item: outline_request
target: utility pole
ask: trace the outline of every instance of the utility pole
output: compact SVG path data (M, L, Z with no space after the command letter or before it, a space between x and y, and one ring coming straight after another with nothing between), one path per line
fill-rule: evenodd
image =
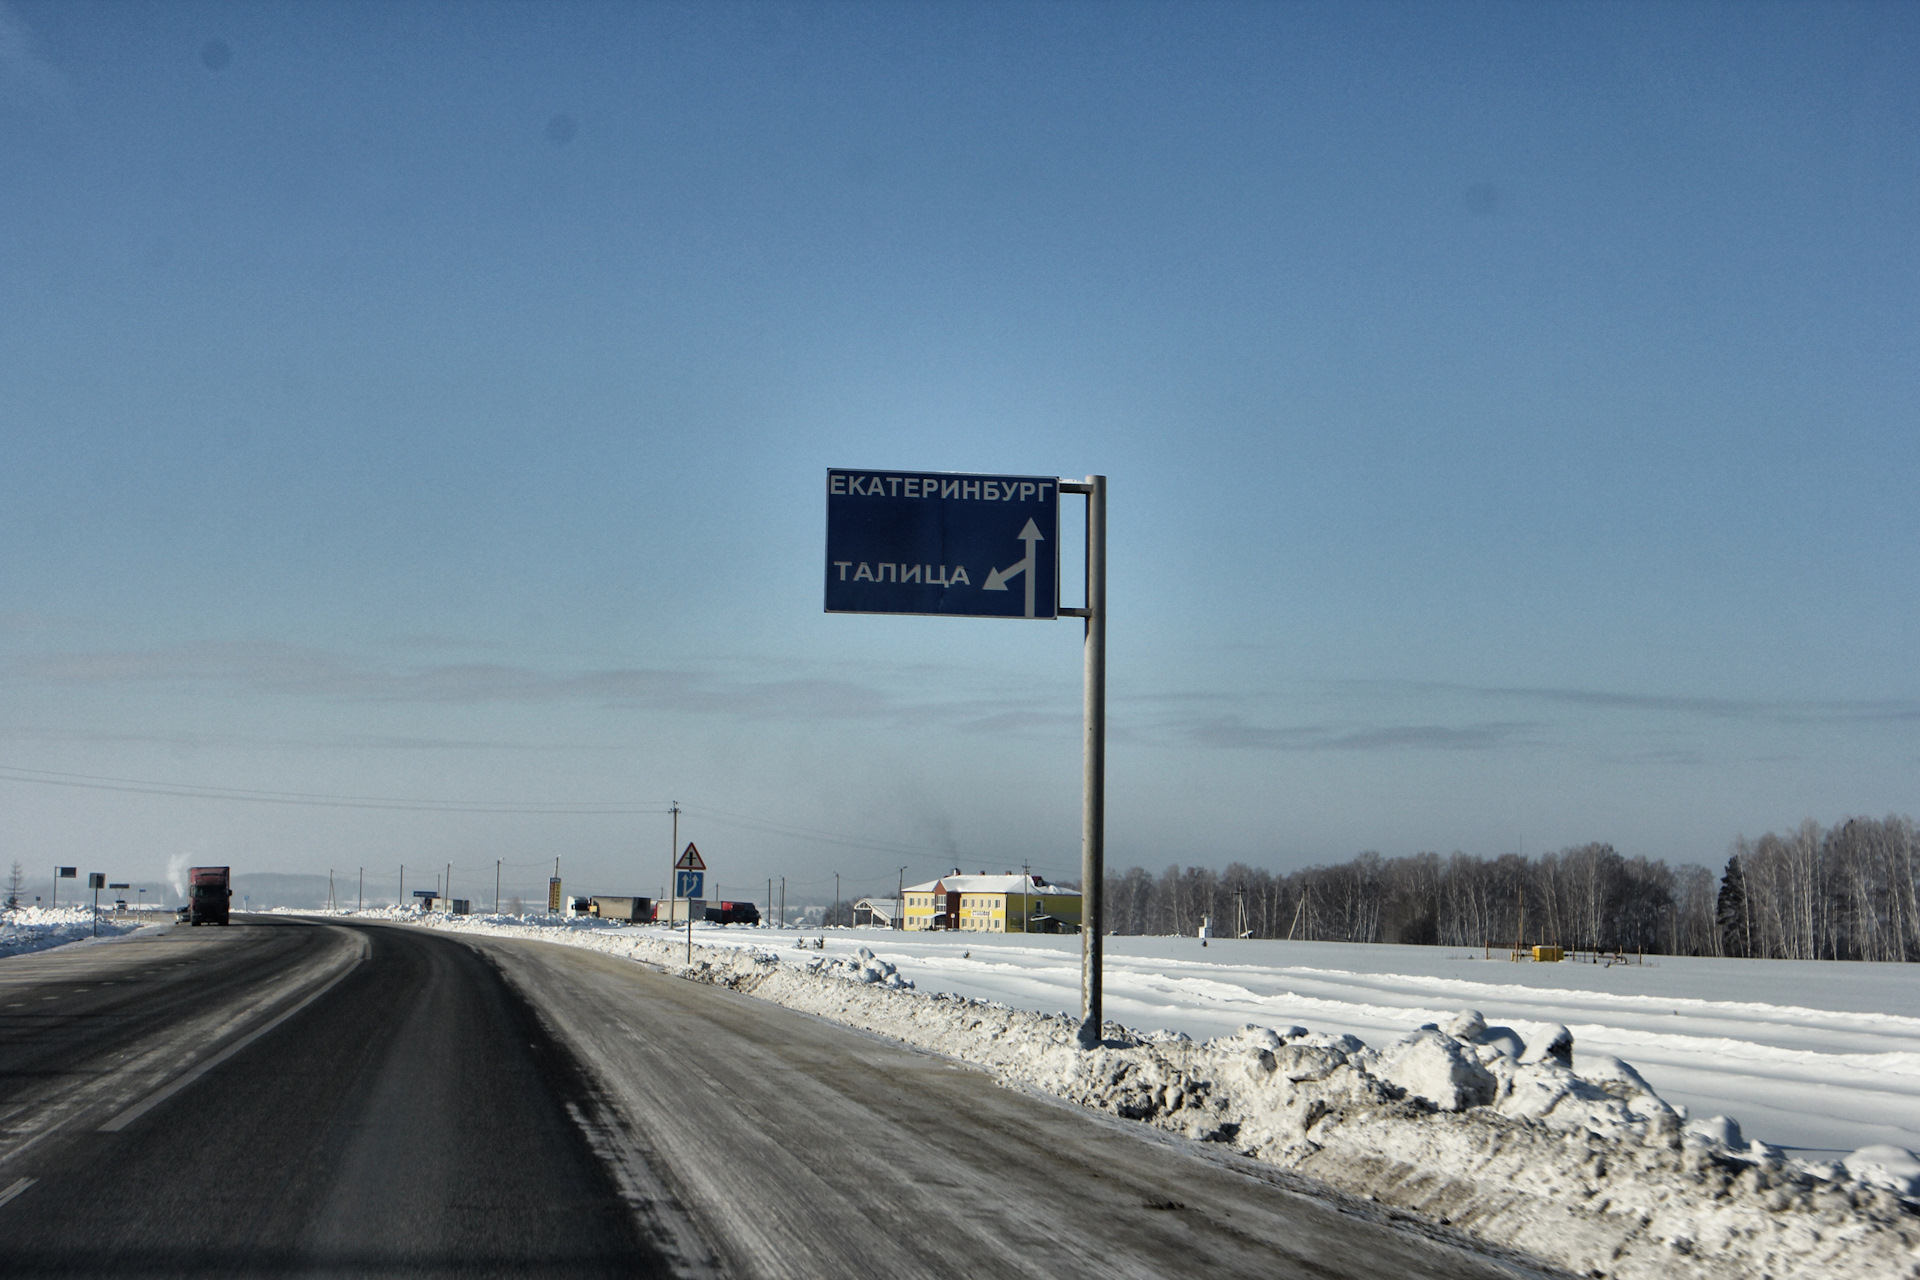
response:
M779 914L780 924L780 928L784 929L786 926L785 907L785 876L780 876L780 910Z
M677 835L677 821L681 809L676 799L670 803L671 824L669 871L668 885L672 887L673 897L669 899L669 911L667 919L670 923L674 905L678 900L677 865L679 854ZM687 912L690 922L691 912L690 905Z
M364 909L364 866L358 869L358 881L356 915Z
M763 921L762 927L770 927L773 909L772 878L769 876L767 884L767 906L766 917Z
M1082 1023L1078 1038L1083 1048L1096 1048L1101 1040L1104 913L1104 793L1106 638L1107 618L1106 579L1107 477L1093 474L1083 483L1061 482L1059 492L1086 495L1086 601L1083 611L1059 610L1063 614L1077 613L1084 618L1082 913Z
M496 859L496 892L494 904L494 914L499 915L502 859Z
M328 876L329 880L328 911L332 913L335 909L334 874L330 867Z
M897 930L904 928L904 872L906 868L903 866L899 868L899 883L894 914L893 928Z
M400 869L397 908L404 907L405 896L404 885L404 864L401 864Z
M443 897L446 909L451 912L451 866L449 862L446 867L446 874L443 892Z
M837 916L837 911L840 901L840 874L836 870L835 875L835 888L834 901L832 909L833 913Z

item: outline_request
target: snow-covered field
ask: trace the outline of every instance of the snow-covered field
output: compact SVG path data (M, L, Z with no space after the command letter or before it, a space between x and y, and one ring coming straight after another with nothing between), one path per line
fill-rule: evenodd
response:
M97 936L91 905L50 908L29 907L0 914L0 957L39 950L96 937L103 940L122 937L144 926L140 920L120 920L104 915L98 921Z

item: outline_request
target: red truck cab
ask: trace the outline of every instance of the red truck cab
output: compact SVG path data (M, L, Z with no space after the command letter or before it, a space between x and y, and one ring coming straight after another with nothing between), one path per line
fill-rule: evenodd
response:
M191 925L210 924L228 925L231 894L230 867L190 867L188 901L184 911L185 918Z

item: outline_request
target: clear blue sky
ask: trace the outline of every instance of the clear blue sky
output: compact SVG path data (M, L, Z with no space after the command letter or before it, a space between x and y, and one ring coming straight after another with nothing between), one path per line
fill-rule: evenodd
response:
M860 466L1112 477L1111 863L1297 866L1360 852L1537 850L1596 839L1667 860L1717 862L1736 833L1920 807L1920 6L1887 5L836 5L104 4L4 2L0 34L0 767L188 786L445 800L681 802L721 884L890 885L896 873L1078 863L1078 625L823 615L824 470ZM667 819L290 807L0 781L0 856L154 876L176 855L271 870L568 859L570 884L651 893L665 876ZM736 814L912 852L797 839L720 818Z

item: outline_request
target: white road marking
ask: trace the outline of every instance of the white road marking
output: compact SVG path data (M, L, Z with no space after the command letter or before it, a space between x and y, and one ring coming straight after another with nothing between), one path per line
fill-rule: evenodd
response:
M37 1179L30 1177L21 1177L0 1191L0 1206L3 1206L35 1184Z
M332 979L295 1005L210 1058L198 1064L183 1075L99 1127L99 1132L118 1132L198 1079L207 1072L230 1058L307 1007L329 991L355 969L365 959L367 951L364 945L361 955Z

